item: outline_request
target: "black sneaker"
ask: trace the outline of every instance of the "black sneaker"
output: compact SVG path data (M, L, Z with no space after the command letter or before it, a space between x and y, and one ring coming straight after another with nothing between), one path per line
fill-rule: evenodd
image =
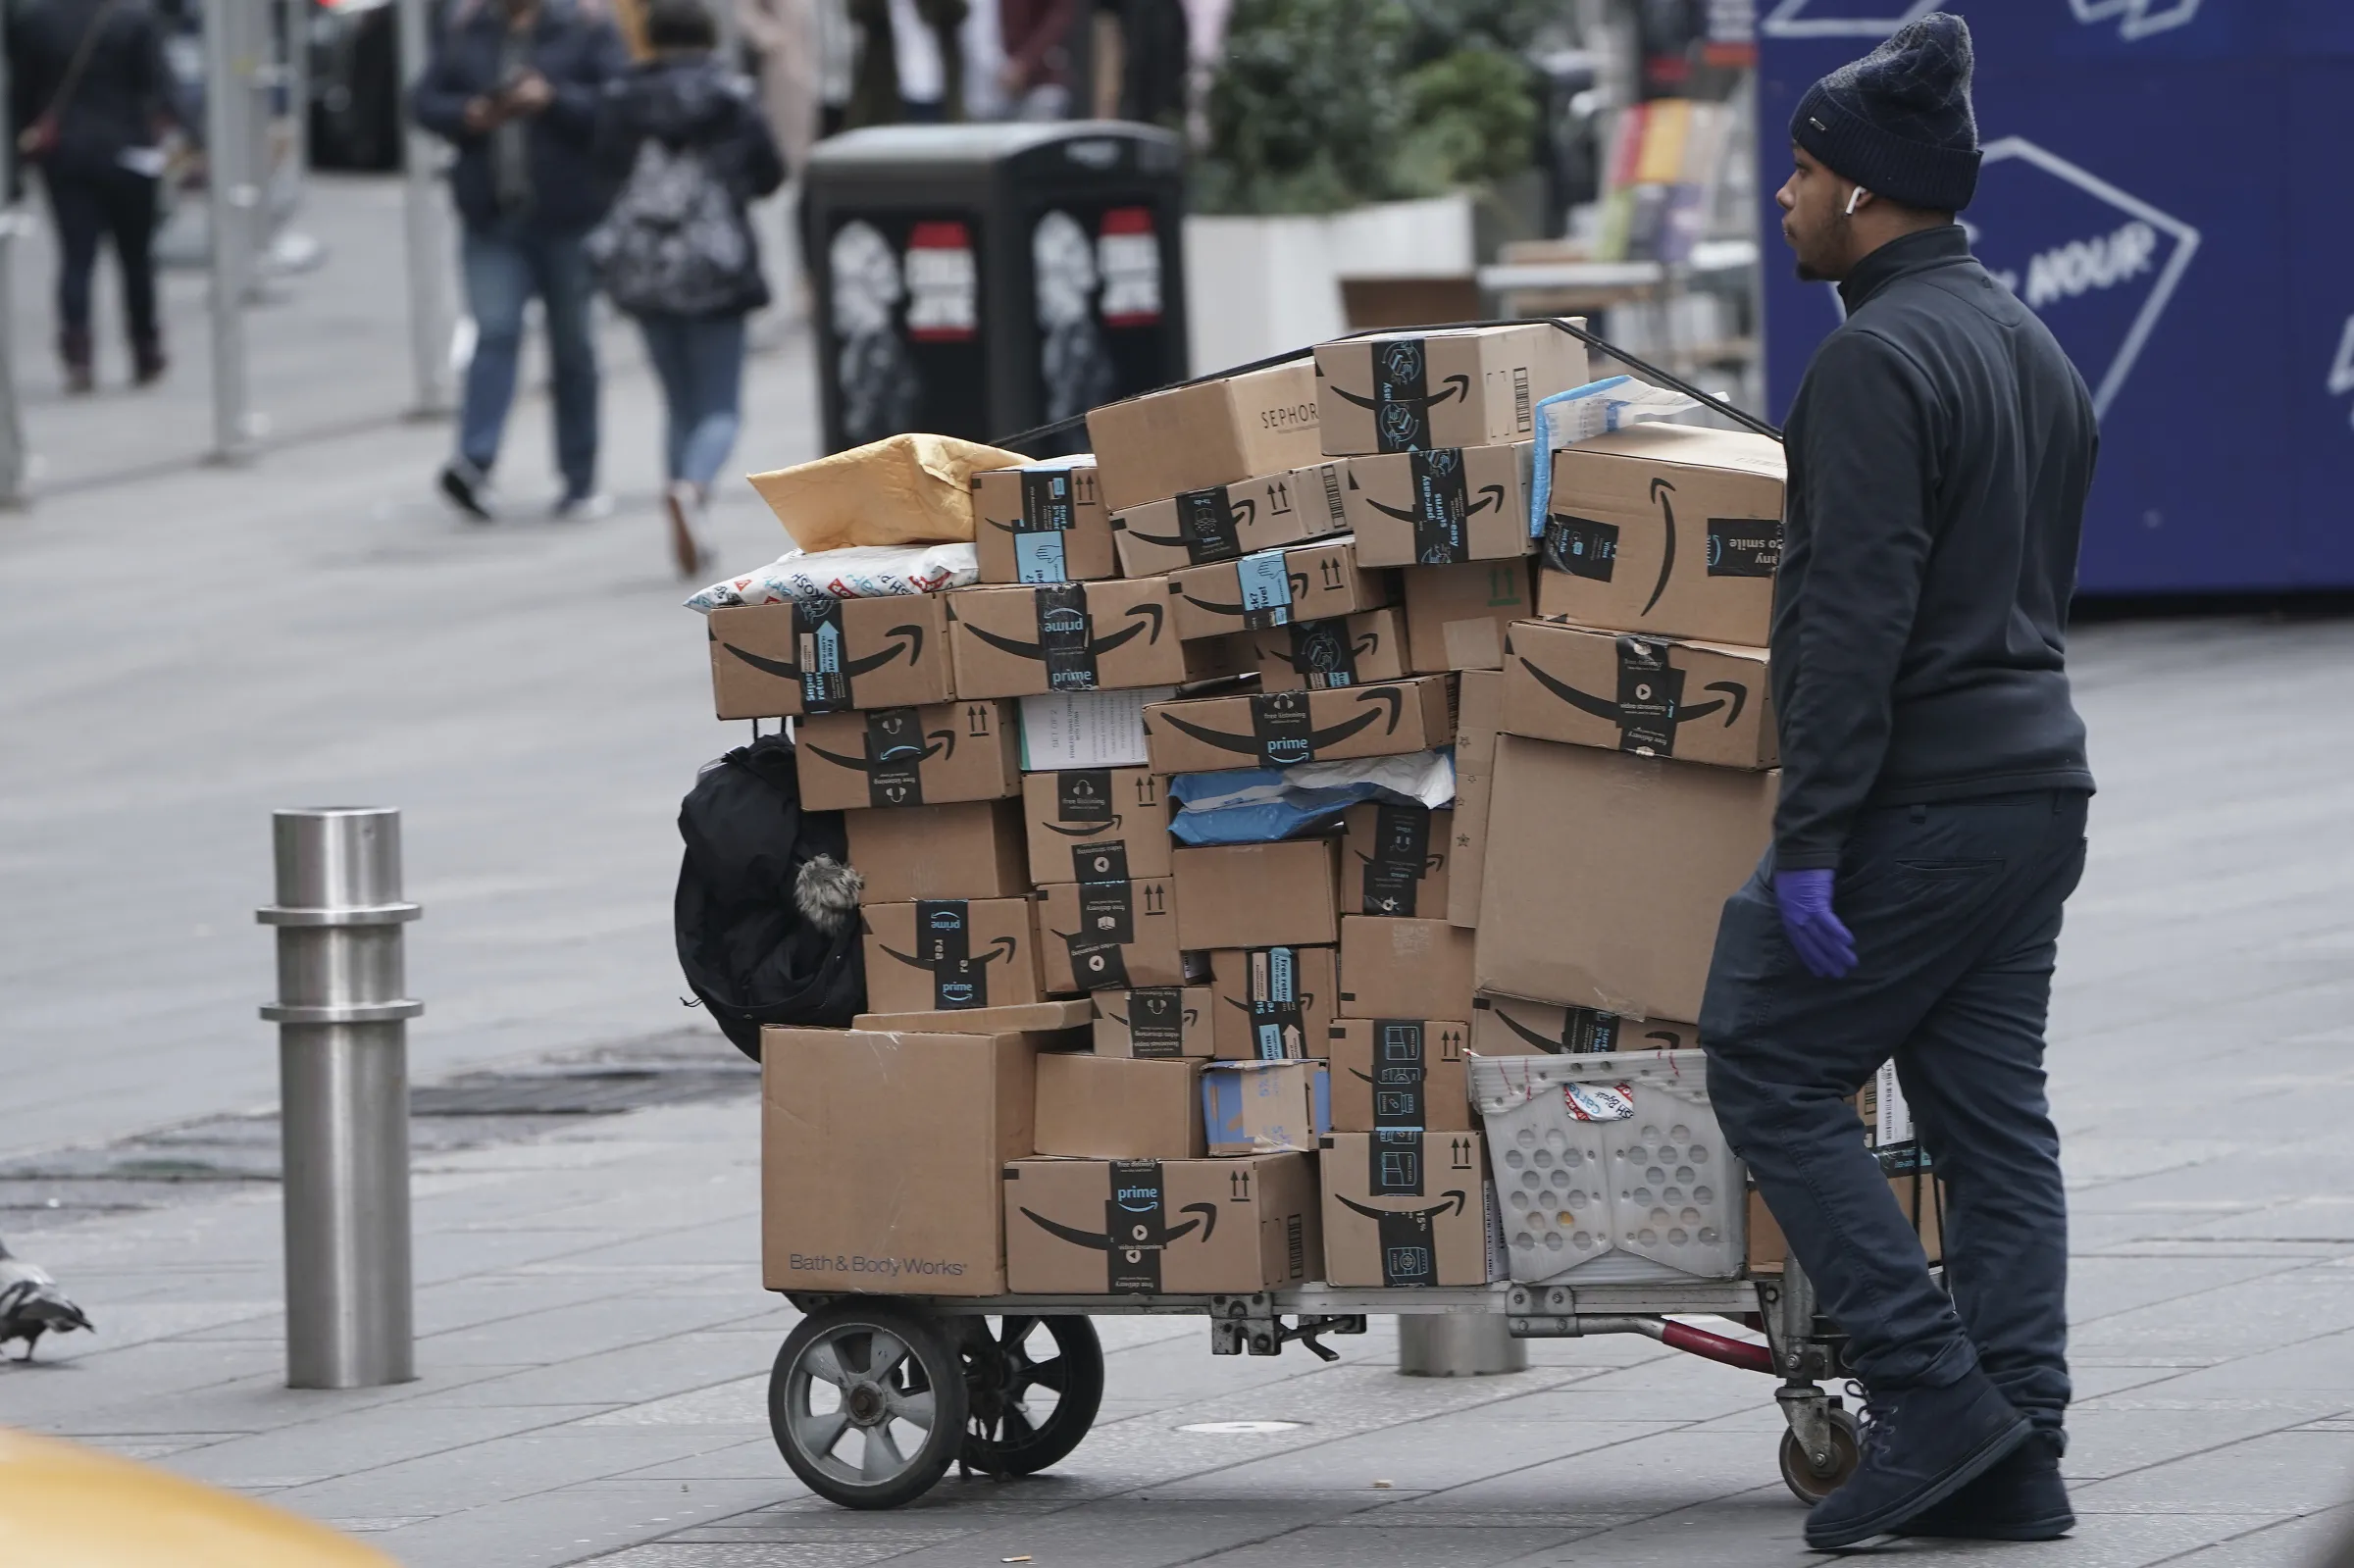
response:
M1806 1544L1818 1550L1845 1547L1898 1530L1994 1467L2028 1439L2033 1429L1982 1373L1975 1370L1948 1387L1912 1389L1872 1394L1864 1408L1862 1464L1848 1482L1810 1511L1805 1530Z
M437 476L437 488L450 502L474 520L488 522L493 518L484 496L488 478L471 463L459 457L446 464Z
M1905 1524L1899 1533L1909 1536L2010 1542L2038 1542L2060 1539L2076 1523L2059 1467L2060 1444L2053 1437L2040 1432L1970 1483Z

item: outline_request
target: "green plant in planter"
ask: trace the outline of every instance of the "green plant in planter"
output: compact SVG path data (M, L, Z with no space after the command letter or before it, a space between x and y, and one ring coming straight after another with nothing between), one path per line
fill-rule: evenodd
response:
M1407 125L1402 53L1412 19L1400 0L1237 0L1228 25L1222 60L1205 101L1209 147L1196 167L1195 207L1202 211L1256 214L1324 213L1410 193L1400 181L1396 159Z
M1538 114L1529 70L1518 58L1497 50L1476 47L1455 50L1412 71L1405 80L1408 128L1397 151L1395 180L1403 188L1426 193L1500 179L1530 166Z

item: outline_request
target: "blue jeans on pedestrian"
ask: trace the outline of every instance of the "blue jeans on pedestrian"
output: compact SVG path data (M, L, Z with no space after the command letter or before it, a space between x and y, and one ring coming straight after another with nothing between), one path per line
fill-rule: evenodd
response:
M1728 1142L1743 1158L1826 1312L1848 1336L1847 1359L1873 1392L1949 1385L1977 1367L2040 1429L2059 1434L2072 1390L2066 1362L2067 1210L2043 1064L2045 1024L2064 903L2083 872L2088 796L2078 791L2042 791L1866 811L1837 868L1835 909L1857 939L1858 967L1842 980L1819 980L1804 969L1785 936L1772 890L1773 855L1724 906L1699 1026L1712 1100ZM1948 1193L1942 1234L1950 1298L1931 1277L1921 1246L1846 1101L1891 1057L1921 1145Z
M598 375L590 314L595 285L582 236L549 232L514 220L489 228L467 227L462 243L462 268L468 305L478 334L465 377L458 436L461 457L486 474L494 465L515 389L526 307L535 294L542 301L551 367L555 455L568 499L593 492L598 450Z
M745 320L742 315L686 316L648 313L637 318L663 392L666 412L665 460L668 480L688 481L707 491L732 451L740 431L742 381L746 340Z

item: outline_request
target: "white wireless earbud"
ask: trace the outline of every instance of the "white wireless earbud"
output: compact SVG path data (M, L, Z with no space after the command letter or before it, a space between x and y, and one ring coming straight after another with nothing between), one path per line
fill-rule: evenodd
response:
M1845 215L1852 217L1862 196L1865 192L1862 186L1858 185L1851 190L1851 195L1845 207Z

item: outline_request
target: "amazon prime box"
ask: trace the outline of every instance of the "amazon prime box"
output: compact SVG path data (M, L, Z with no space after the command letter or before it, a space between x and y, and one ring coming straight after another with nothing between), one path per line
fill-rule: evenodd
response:
M1010 799L883 809L859 808L844 812L850 864L863 878L862 903L893 903L941 898L982 899L1026 896L1031 889L1021 802Z
M1120 575L1110 520L1101 500L1092 455L1043 460L1023 467L977 472L972 477L980 581L986 583L1049 583L1107 579Z
M1056 994L1148 986L1176 986L1185 980L1172 880L1165 878L1118 879L1046 885L1038 889L1041 957L1046 989Z
M1414 753L1450 744L1455 725L1452 678L1433 677L1325 689L1251 693L1147 705L1144 715L1150 764L1162 775L1246 768L1288 767L1298 763Z
M1687 1023L1627 1018L1590 1008L1561 1006L1513 997L1483 995L1474 998L1471 1025L1471 1050L1481 1056L1547 1054L1574 1055L1698 1048L1697 1027Z
M1473 991L1474 933L1441 919L1348 916L1341 920L1339 1014L1350 1017L1422 1017L1468 1018Z
M1215 1055L1227 1060L1309 1058L1327 1037L1338 1008L1338 947L1274 946L1258 948L1218 950L1211 952Z
M1443 916L1448 906L1454 813L1450 807L1432 808L1410 803L1363 802L1350 808L1343 817L1338 912L1342 914L1399 917Z
M1272 842L1181 846L1173 851L1179 945L1188 950L1261 947L1282 944L1326 945L1338 940L1336 885L1337 845L1332 838L1320 837Z
M799 725L796 767L804 810L896 807L1004 798L1020 794L1018 740L1011 702L973 701L809 716Z
M1498 739L1474 964L1478 990L1645 1018L1689 1019L1698 1014L1723 903L1751 875L1769 840L1779 773L1703 767L1507 734Z
M1347 519L1318 470L1278 473L1234 483L1222 483L1142 503L1110 519L1123 576L1140 579L1195 565L1235 559L1248 554L1345 531Z
M1323 343L1315 349L1317 396L1324 453L1332 457L1529 441L1535 434L1534 405L1545 397L1583 384L1590 379L1585 345L1552 326L1488 326L1432 332L1402 331Z
M1098 1055L1148 1058L1209 1058L1215 1054L1213 1027L1215 994L1207 985L1187 985L1095 991L1094 1049Z
M1145 767L1072 769L1024 775L1022 786L1031 881L1041 885L1069 882L1167 877L1172 870L1168 800L1161 780Z
M990 1008L1043 1000L1032 902L1027 897L984 900L944 899L865 906L861 911L869 1012L881 1014Z
M1475 1131L1480 1127L1469 1102L1465 1064L1470 1026L1462 1021L1383 1018L1336 1020L1330 1031L1328 1060L1333 1079L1333 1125L1336 1132L1413 1131Z
M1186 680L1186 664L1171 618L1166 587L1158 580L1065 583L1028 587L971 587L947 593L949 637L960 692L974 696L995 697L1173 685Z
M1201 1080L1208 1153L1218 1155L1315 1150L1318 1138L1330 1131L1330 1082L1326 1065L1320 1060L1216 1061L1206 1064Z
M1175 697L1176 685L1126 690L1057 692L1021 698L1021 766L1024 772L1140 768L1148 761L1142 711L1148 704Z
M1312 1282L1323 1272L1313 1155L1280 1152L1243 1158L1171 1161L1024 1159L1002 1168L1002 1218L1006 1240L1006 1289L1022 1294L1249 1294Z
M1320 454L1315 367L1304 359L1269 368L1151 392L1090 410L1087 423L1105 505L1116 514L1146 503L1216 485L1231 485L1314 463Z
M1295 622L1280 628L1238 633L1230 640L1244 644L1251 664L1258 671L1261 691L1323 689L1404 679L1408 673L1404 623L1395 609L1378 609L1333 619Z
M1201 1061L1125 1058L1081 1052L1046 1054L1037 1063L1036 1151L1040 1154L1126 1160L1201 1158L1205 1152L1202 1098L1198 1083Z
M1435 448L1350 458L1344 504L1362 567L1441 566L1487 560L1515 561L1534 550L1529 525L1528 485L1535 443L1521 440L1508 445Z
M1601 629L1697 638L1737 645L1766 646L1769 637L1774 578L1781 552L1785 462L1780 443L1756 433L1644 423L1554 452L1553 475L1540 547L1539 613Z
M1502 717L1502 676L1500 671L1469 671L1458 678L1460 696L1455 743L1456 796L1451 833L1451 863L1445 918L1458 927L1475 927L1483 874L1493 759Z
M1408 568L1401 573L1410 667L1417 674L1502 669L1507 627L1534 615L1535 595L1532 563L1525 560L1488 561L1450 566Z
M712 611L707 618L716 715L720 720L791 716L944 702L956 695L947 640L947 612L941 594L869 599L819 598L777 604L734 606Z
M1779 761L1766 650L1602 632L1553 620L1516 623L1510 631L1505 670L1503 731L1517 735L1744 769L1770 769Z
M1393 573L1359 571L1353 541L1344 537L1261 552L1238 559L1171 572L1165 581L1177 635L1189 640L1288 626L1294 622L1326 620L1393 603L1397 594Z
M998 1176L1006 1160L1022 1158L1034 1147L1035 1063L1042 1046L1067 1043L1069 1036L1006 1030L984 1034L771 1028L762 1032L762 1277L767 1290L983 1296L1004 1293L1003 1209Z
M1479 1132L1336 1132L1322 1140L1319 1170L1326 1242L1326 1281L1340 1287L1476 1287L1506 1276L1504 1250Z

